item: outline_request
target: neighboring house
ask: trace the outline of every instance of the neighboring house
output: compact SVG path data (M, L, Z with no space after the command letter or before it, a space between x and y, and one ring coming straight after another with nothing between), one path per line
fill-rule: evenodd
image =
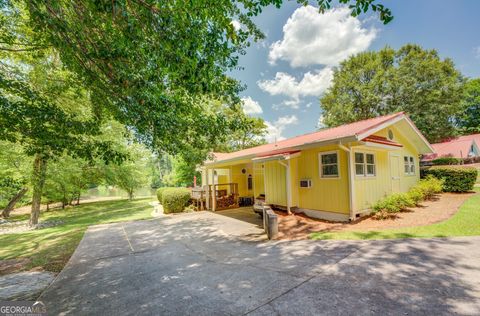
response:
M231 153L214 153L214 160L206 161L202 167L202 183L219 189L222 183L233 183L238 196L253 197L265 194L266 203L294 211L299 211L313 217L337 221L345 221L356 218L367 210L379 199L394 192L405 192L419 180L419 155L433 152L430 145L413 123L404 113L400 113L369 119L292 138ZM215 210L215 202L210 201L206 208ZM231 191L233 187L227 184L225 191Z
M428 165L431 161L436 159L445 157L460 158L464 159L465 158L477 157L480 156L480 134L472 134L463 136L440 143L432 144L432 148L434 149L434 153L430 154L427 154L422 157L422 163Z

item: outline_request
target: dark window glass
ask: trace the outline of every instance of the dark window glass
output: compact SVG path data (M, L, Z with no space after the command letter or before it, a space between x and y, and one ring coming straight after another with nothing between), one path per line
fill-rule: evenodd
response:
M331 153L333 154L326 154L322 155L322 164L336 164L337 162L337 154L335 153Z
M364 157L363 153L355 153L355 163L363 163L364 161Z

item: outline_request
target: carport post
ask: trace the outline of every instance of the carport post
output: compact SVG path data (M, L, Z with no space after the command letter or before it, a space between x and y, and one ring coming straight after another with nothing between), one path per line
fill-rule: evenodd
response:
M210 208L210 193L209 176L209 170L207 167L205 171L206 173L206 178L205 176L206 182L206 189L205 196L206 202L205 200L206 205L206 209L209 210Z

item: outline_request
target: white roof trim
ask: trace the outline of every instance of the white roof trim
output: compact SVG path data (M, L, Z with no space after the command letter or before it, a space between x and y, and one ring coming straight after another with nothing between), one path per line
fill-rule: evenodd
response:
M392 125L402 120L406 120L406 121L409 125L415 132L420 138L426 146L430 151L432 153L436 152L433 149L430 144L423 135L413 123L410 118L404 114L402 114L375 127L361 134L357 134L357 139L360 141L365 138L371 135Z
M428 141L418 129L414 124L412 120L407 116L405 118L408 123L417 133L428 148L430 149L431 153L434 153L435 151L432 147L431 145Z
M286 154L285 154L279 153L281 154L277 154L269 156L263 157L253 158L252 161L255 162L262 162L274 160L287 160L300 156L300 153Z
M406 117L404 114L402 114L389 120L373 128L372 128L361 134L356 135L358 140L362 141L361 140L381 130L385 129L385 128L394 124L400 121Z

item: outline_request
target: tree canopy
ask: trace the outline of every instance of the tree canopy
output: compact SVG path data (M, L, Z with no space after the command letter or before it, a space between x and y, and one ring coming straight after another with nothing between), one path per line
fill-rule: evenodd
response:
M462 106L462 111L459 116L458 120L458 124L461 132L465 134L476 133L480 133L480 78L476 78L467 81L465 85L465 89L463 97Z
M407 45L396 51L391 48L387 47L377 52L366 52L355 55L344 61L334 72L333 85L320 100L320 105L323 111L323 123L327 126L334 126L399 111L406 111L418 127L430 142L436 142L454 135L456 131L455 118L462 109L461 103L464 81L466 81L450 59L441 59L435 50L426 50L417 45Z
M238 57L243 54L251 41L260 39L264 36L252 21L252 17L258 15L267 5L282 6L282 0L166 1L103 1L29 1L27 6L34 32L41 34L40 43L47 43L57 49L65 65L82 77L92 93L98 112L106 111L114 115L117 120L131 127L145 143L173 154L189 150L192 146L199 149L208 148L229 131L230 124L221 111L216 113L205 111L204 98L220 99L224 106L231 106L239 102L238 93L243 88L241 84L225 74L238 66ZM378 11L383 22L391 21L391 12L375 0L339 0L345 4L350 4L353 16L369 10ZM330 7L331 0L318 0L319 10L324 11ZM243 25L239 29L235 29L233 20ZM305 6L309 1L297 0Z

